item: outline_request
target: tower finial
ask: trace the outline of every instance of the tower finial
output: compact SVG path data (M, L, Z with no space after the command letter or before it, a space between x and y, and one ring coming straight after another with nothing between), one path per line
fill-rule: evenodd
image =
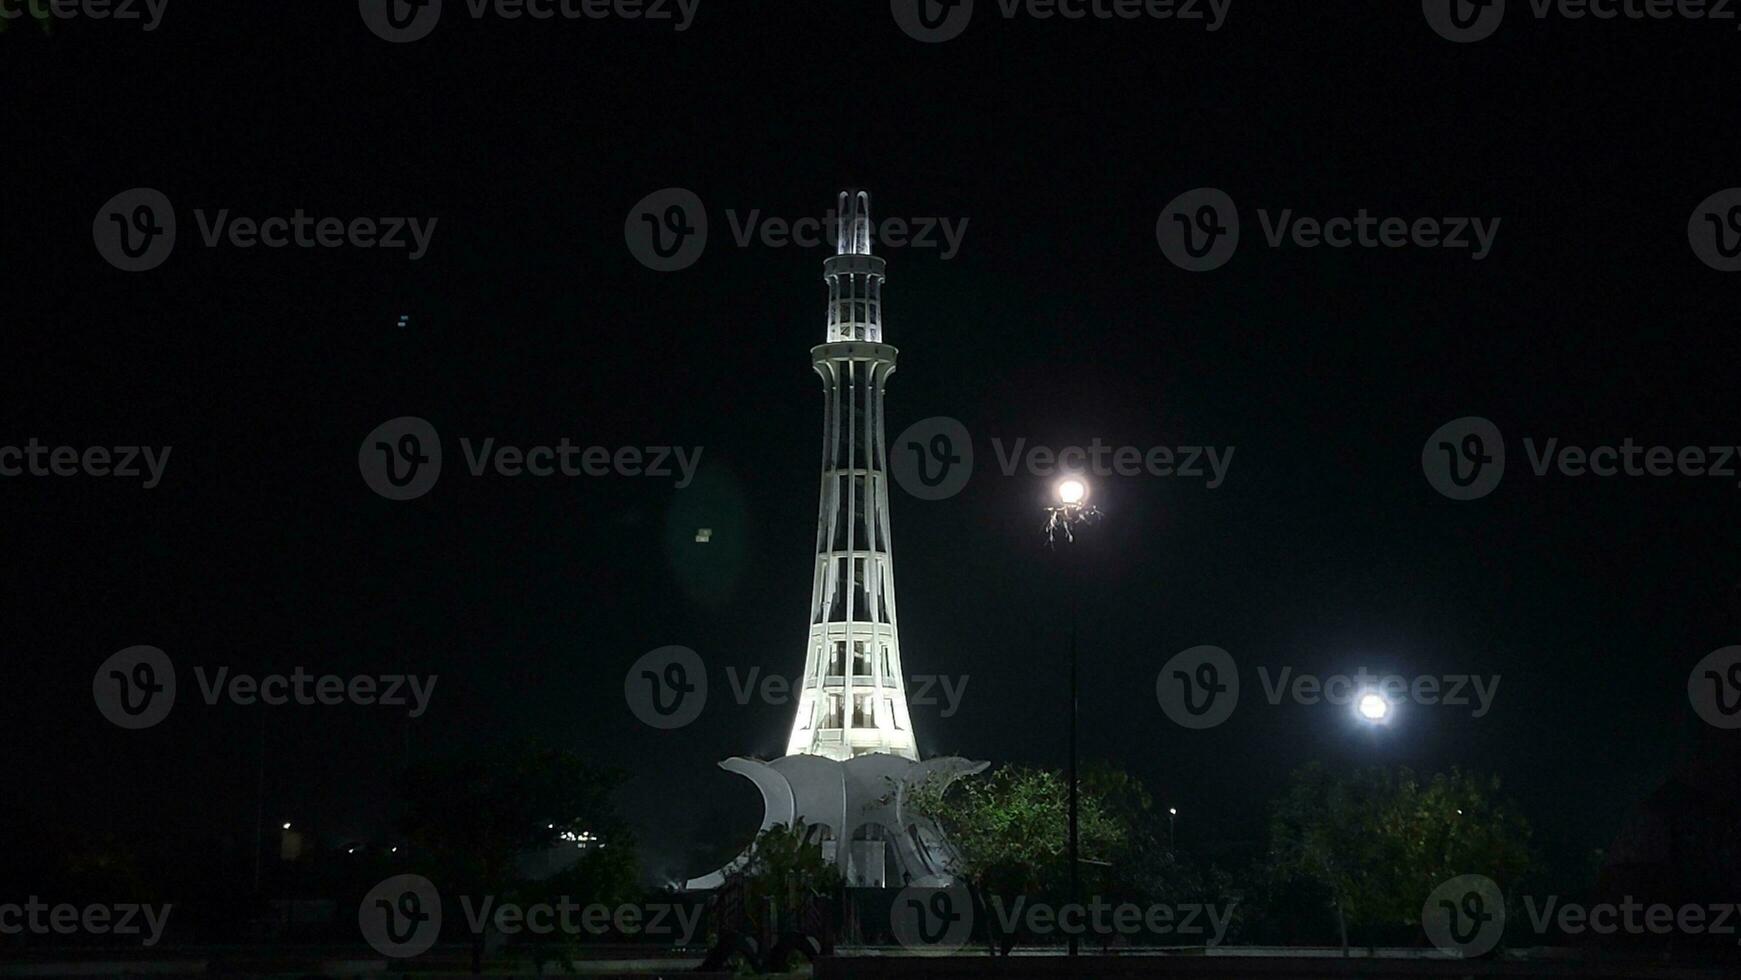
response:
M837 210L838 231L837 238L837 254L870 255L870 201L868 191L855 192L842 191L839 195Z
M836 225L837 253L824 259L824 277L829 287L827 340L831 342L850 340L878 343L882 341L881 287L884 276L884 259L871 254L872 231L869 192L862 190L848 190L839 192L837 207L831 216Z

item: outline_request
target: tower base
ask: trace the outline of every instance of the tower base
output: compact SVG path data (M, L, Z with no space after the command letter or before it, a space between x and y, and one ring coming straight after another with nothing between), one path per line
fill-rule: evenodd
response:
M768 762L735 756L718 764L751 780L762 794L765 814L758 834L777 825L793 826L797 820L821 831L824 857L835 864L850 887L949 886L957 857L935 822L904 807L912 788L934 778L945 788L957 779L984 771L990 763L948 756L919 762L879 752L840 761L813 755L790 755ZM707 890L719 887L748 861L748 850L716 872L687 880L685 890Z

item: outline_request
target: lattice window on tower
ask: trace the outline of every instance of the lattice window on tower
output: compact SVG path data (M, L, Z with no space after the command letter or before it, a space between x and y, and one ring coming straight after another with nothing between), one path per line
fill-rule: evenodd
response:
M869 467L872 453L871 436L864 423L868 415L868 407L863 402L859 389L855 386L855 402L852 420L853 428L852 467L856 469L865 469Z
M893 684L894 680L888 643L879 643L881 672L885 684Z
M874 699L871 695L863 694L853 695L853 716L852 725L856 728L868 728L875 727Z
M881 433L877 433L877 437L871 448L873 459L872 468L880 474L886 472L888 467L887 452ZM879 417L882 413L882 396L878 393L875 397L874 411Z
M888 727L894 730L902 730L900 723L899 716L895 709L894 702L891 698L885 698L883 701L888 720Z
M871 661L868 649L868 642L864 640L853 640L853 674L858 677L868 677L872 675Z
M848 593L850 577L849 558L837 558L830 560L833 580L831 587L833 603L828 616L830 622L847 622L848 611L846 597Z
M827 667L827 676L834 677L840 676L843 671L845 651L845 640L835 640L830 643Z
M820 726L825 729L838 729L843 727L843 700L840 694L828 694L826 698L826 709Z
M866 576L866 560L862 557L853 558L853 586L854 608L853 617L855 621L872 621L873 612L869 598L868 583Z
M846 467L846 433L841 432L841 427L834 418L834 414L829 413L829 450L827 454L828 466L834 468L841 468ZM840 411L846 411L846 406L842 405ZM830 409L835 406L829 405Z
M835 507L832 542L830 546L832 550L846 550L848 546L848 538L852 531L852 519L849 513L849 505L852 500L851 492L853 487L850 476L833 477L835 484Z
M850 495L855 505L852 517L855 547L863 547L866 540L864 532L865 508L865 486L862 477L854 475L841 478L843 495Z

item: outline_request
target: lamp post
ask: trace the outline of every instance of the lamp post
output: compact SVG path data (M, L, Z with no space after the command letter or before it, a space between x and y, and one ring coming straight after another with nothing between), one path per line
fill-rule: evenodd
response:
M1169 819L1169 852L1172 853L1176 851L1175 821L1178 812L1176 808L1169 807L1168 811Z
M1069 684L1069 705L1067 785L1068 838L1067 845L1068 902L1077 903L1079 853L1078 718L1077 622L1080 590L1080 571L1073 569L1069 589L1071 597L1068 658ZM1074 544L1076 529L1100 517L1098 509L1088 502L1089 488L1085 480L1072 476L1061 479L1055 488L1056 504L1047 508L1048 518L1045 528L1049 545L1055 547L1060 536L1066 544ZM1068 939L1068 956L1077 956L1080 938L1073 932Z

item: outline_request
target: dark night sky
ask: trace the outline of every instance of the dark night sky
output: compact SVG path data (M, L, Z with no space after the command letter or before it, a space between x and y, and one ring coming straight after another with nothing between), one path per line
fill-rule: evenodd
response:
M1181 841L1251 840L1288 770L1310 760L1497 771L1548 840L1599 847L1699 733L1684 696L1688 668L1737 634L1727 600L1740 576L1734 480L1532 478L1520 438L1706 446L1737 442L1735 281L1698 263L1685 240L1693 205L1737 180L1736 34L1731 25L1511 19L1492 40L1459 47L1432 34L1414 3L1236 3L1219 33L1168 22L1003 21L988 7L961 39L930 47L908 39L880 3L706 3L687 33L639 23L473 21L452 10L428 40L391 46L366 31L351 4L172 5L157 32L79 21L44 38L26 25L0 34L6 127L3 443L173 445L165 483L5 478L7 641L0 676L13 785L35 814L148 833L153 854L235 853L252 831L256 740L266 713L269 814L355 837L380 833L389 776L404 759L531 734L635 770L621 803L649 839L652 870L669 872L687 834L724 813L748 838L754 790L713 766L727 755L781 753L791 709L714 701L698 723L670 733L642 727L623 704L623 671L648 649L678 643L701 652L720 691L726 667L800 670L815 518L819 397L807 350L823 339L822 249L734 247L724 211L819 217L841 187L870 188L878 214L969 218L961 253L888 249L887 338L903 352L888 397L890 434L925 416L953 415L974 431L982 469L957 498L892 500L903 647L909 671L970 677L960 713L914 708L922 752L1061 764L1065 595L1038 533L1044 481L996 474L989 441L1237 446L1227 485L1144 477L1103 481L1084 612L1084 752L1124 764L1183 812ZM1419 707L1376 738L1335 709L1260 704L1254 667L1502 675L1491 715ZM254 671L439 673L434 706L416 722L386 708L207 708L193 696L193 664ZM513 480L462 476L455 437L706 447L695 486L645 479ZM1257 207L1312 213L1502 217L1495 253L1258 248ZM427 258L378 251L200 249L192 208L251 214L438 216ZM1175 651L1207 642L1240 658L1251 701L1219 729L1179 730L1155 704L1154 674ZM1222 187L1247 213L1246 244L1226 269L1192 276L1166 263L1154 240L1156 213L1181 190ZM427 498L393 504L365 488L355 462L363 434L401 414L428 417L448 440L449 472ZM1457 504L1427 486L1418 454L1435 427L1469 413L1490 417L1509 438L1514 468L1491 498ZM91 674L111 652L143 642L171 654L185 691L167 722L143 733L111 727L91 705ZM182 241L162 269L127 276L97 257L89 227L103 201L130 186L156 186L177 205ZM714 238L697 266L664 276L637 265L622 240L629 208L661 186L690 187L709 205Z

